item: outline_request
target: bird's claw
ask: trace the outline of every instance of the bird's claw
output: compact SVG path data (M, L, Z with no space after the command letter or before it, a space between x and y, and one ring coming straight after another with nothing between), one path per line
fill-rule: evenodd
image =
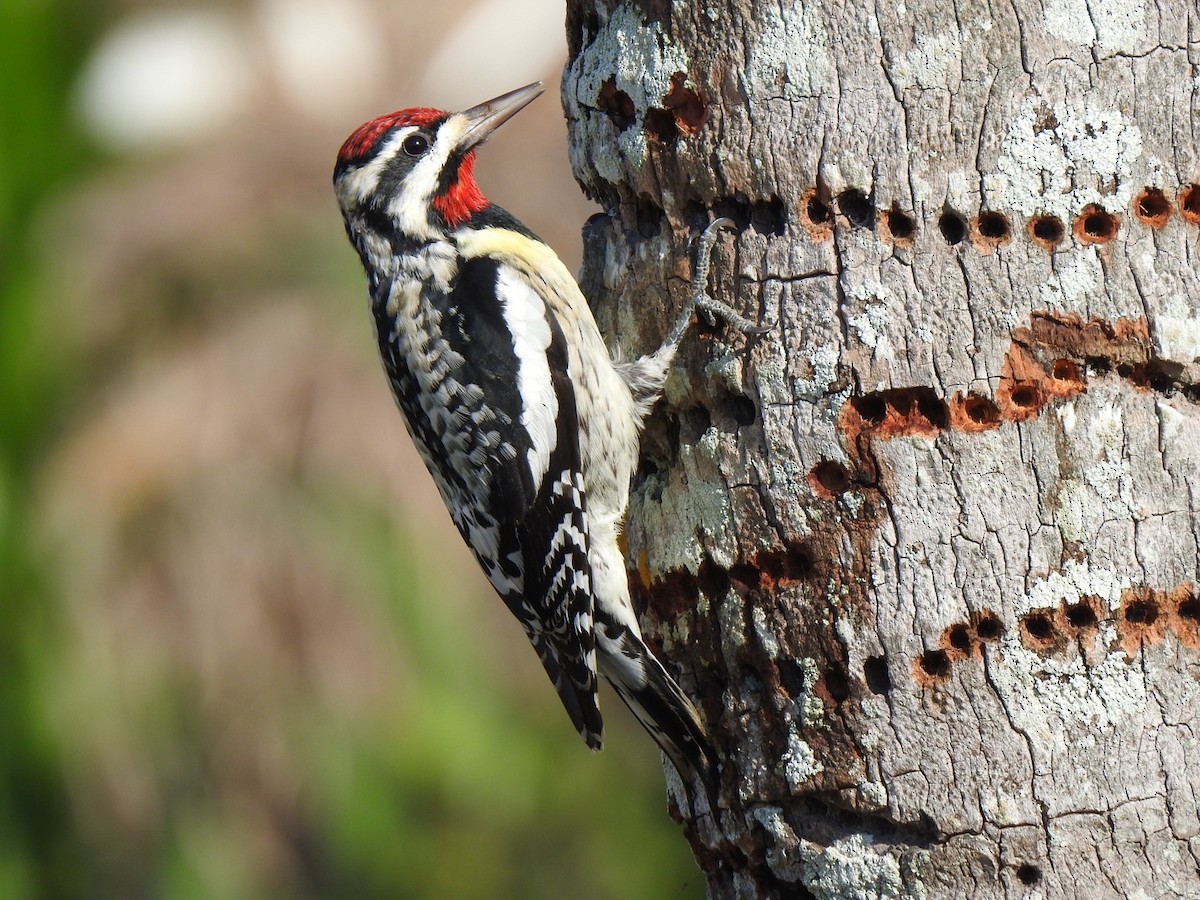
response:
M727 217L719 217L711 222L699 236L696 247L696 255L690 289L688 320L697 308L723 320L746 335L760 335L768 333L774 328L774 324L764 326L754 322L739 313L730 306L709 296L707 289L707 283L713 248L721 230L726 228L736 229L735 223Z
M767 325L758 324L739 313L730 306L711 297L706 294L697 294L692 297L693 306L723 320L742 333L753 336L766 334L772 331L774 327L774 323Z

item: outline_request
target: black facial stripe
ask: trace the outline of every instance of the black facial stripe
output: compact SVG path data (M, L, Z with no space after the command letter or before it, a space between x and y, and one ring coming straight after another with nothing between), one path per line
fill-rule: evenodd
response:
M458 180L459 171L465 154L452 152L440 174L435 196L441 196L447 193Z
M364 166L374 160L398 131L413 127L409 125L396 125L380 133L368 150L360 155L349 159L339 159L336 164L333 177L335 181L344 173L350 169ZM444 116L420 127L416 131L427 136L431 147L435 144L439 130L449 116ZM407 154L400 153L396 156L406 157L411 164L421 157L407 157ZM383 179L384 186L390 182L386 172ZM409 167L402 168L401 179L407 172ZM390 179L393 184L398 180ZM457 170L457 164L453 167Z

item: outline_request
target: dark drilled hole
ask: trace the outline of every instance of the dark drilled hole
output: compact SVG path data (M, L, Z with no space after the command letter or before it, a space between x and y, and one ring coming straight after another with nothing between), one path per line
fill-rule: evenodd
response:
M1164 394L1174 394L1176 385L1173 379L1161 372L1148 370L1148 382L1150 387L1157 392Z
M916 401L918 412L928 421L937 428L942 429L946 428L949 423L949 412L946 403L935 395L923 392L917 396Z
M1172 208L1171 203L1160 189L1147 187L1143 190L1134 201L1134 214L1138 220L1152 228L1162 228L1170 218Z
M951 664L948 654L941 650L928 650L923 653L918 661L922 671L932 678L944 678L949 675Z
M788 545L788 554L785 569L785 574L792 578L798 579L811 577L815 570L814 560L809 548L802 544L797 543Z
M863 669L864 679L869 690L876 695L887 695L892 688L892 684L885 656L872 656L865 659Z
M677 458L682 443L681 439L682 435L682 422L678 416L669 414L665 418L664 424L667 452L671 460Z
M1181 216L1188 224L1200 224L1200 186L1193 184L1185 187L1181 190L1178 200Z
M657 107L646 110L643 123L645 132L650 140L661 145L673 145L680 135L680 131L675 117L671 111Z
M996 641L1002 636L1004 629L1000 618L992 614L987 614L980 617L976 623L975 628L976 633L979 638L984 641Z
M785 231L787 223L787 211L783 202L778 196L773 196L769 199L753 203L751 209L751 221L756 230L761 233L782 236Z
M1051 373L1052 378L1059 381L1076 382L1080 380L1080 374L1077 365L1071 360L1061 358L1054 361L1052 366Z
M1012 394L1014 406L1024 407L1026 410L1036 406L1040 400L1037 388L1030 384L1023 384L1014 389Z
M713 215L720 217L726 217L733 220L738 231L742 231L750 227L752 223L753 206L748 197L743 194L739 193L733 196L726 196L718 198L712 205Z
M947 640L950 646L957 651L967 653L971 650L972 644L970 631L967 625L963 624L955 624L949 628L947 635Z
M1129 603L1124 612L1125 620L1131 624L1145 626L1151 625L1158 619L1158 611L1157 604L1148 600L1140 600Z
M1011 399L1014 405L1025 408L1037 407L1040 398L1036 387L1029 385L1021 385L1014 388L1011 393Z
M1085 364L1090 374L1097 375L1104 375L1110 372L1112 368L1111 361L1105 357L1095 356L1085 358Z
M801 544L789 544L781 551L767 551L759 553L756 559L759 568L765 578L776 582L786 580L791 581L802 580L811 576L814 570L813 558L807 548Z
M648 480L660 476L662 472L662 462L645 453L640 461L634 477L634 484L639 486ZM652 491L649 499L655 502L661 501L661 486ZM657 483L661 484L661 480Z
M730 404L733 417L736 422L739 426L749 426L755 422L757 415L757 409L754 402L748 397L743 395L734 398Z
M1116 236L1119 229L1119 223L1115 216L1100 208L1093 205L1088 205L1076 220L1075 229L1076 236L1083 244L1103 244L1112 241Z
M1145 382L1143 366L1126 363L1119 363L1116 368L1117 373L1120 378L1137 382Z
M1065 613L1067 623L1072 627L1079 630L1095 627L1098 623L1098 618L1096 612L1090 604L1082 602L1067 605Z
M831 698L839 705L850 697L850 686L846 674L839 668L830 668L824 672L824 682Z
M836 496L844 493L851 487L851 481L849 473L843 465L833 460L822 460L813 467L810 473L811 478L822 488L831 494Z
M655 238L661 233L665 214L662 207L657 204L648 194L644 193L638 196L635 206L635 215L637 228L640 235L646 238Z
M672 112L678 129L685 134L695 134L708 118L707 104L695 91L685 86L687 75L682 72L675 72L671 78L671 86L667 94L663 99L663 106Z
M991 211L983 211L977 218L977 228L980 236L991 241L997 241L1005 239L1009 236L1009 223L1007 217L999 212Z
M885 401L878 394L871 394L852 398L850 402L861 418L868 424L875 425L882 423L886 416L887 410Z
M1178 616L1182 619L1195 622L1200 620L1200 599L1193 597L1180 603L1177 609Z
M963 411L970 420L980 425L992 425L998 422L1000 417L1000 411L994 402L987 398L976 395L969 395L963 402Z
M1053 249L1063 242L1065 235L1065 228L1061 220L1054 216L1044 215L1037 216L1030 220L1030 233L1034 242L1046 249Z
M759 587L761 582L761 574L757 568L747 563L738 563L729 568L729 574L731 581L739 583L749 588L755 589Z
M1016 876L1021 883L1027 886L1032 886L1038 884L1042 878L1042 872L1039 867L1029 863L1019 865L1016 871Z
M610 118L619 131L624 131L636 121L636 111L633 101L627 93L617 88L615 76L611 76L601 84L596 103L598 108L608 114Z
M1029 613L1022 621L1022 626L1028 636L1038 642L1044 642L1052 639L1055 630L1052 619L1044 613Z
M776 664L778 669L780 684L790 697L796 698L804 695L808 689L807 679L803 668L797 661L787 658L778 659Z
M709 559L705 559L700 566L697 576L697 585L702 593L711 598L723 597L729 590L731 581L729 571Z
M853 227L872 227L874 223L874 209L868 197L861 191L852 188L845 191L837 197L839 208Z
M1182 364L1174 361L1164 360L1151 360L1146 367L1146 374L1149 385L1155 390L1161 393L1167 394L1175 392L1184 377L1184 368Z
M938 221L938 228L945 240L952 245L956 245L962 242L966 237L968 228L966 220L962 215L950 210L943 212Z
M806 216L811 223L815 225L822 226L828 225L832 222L833 214L831 208L814 193L808 199L804 208Z
M912 412L916 399L915 393L910 389L895 389L879 393L882 400L893 408L902 416L906 417Z
M893 207L884 213L884 219L888 232L895 241L903 243L911 242L915 236L916 228L915 219L897 208Z
M711 426L711 415L708 409L700 404L687 409L681 416L681 424L686 426L688 443L695 443ZM683 438L683 431L681 427L681 441Z

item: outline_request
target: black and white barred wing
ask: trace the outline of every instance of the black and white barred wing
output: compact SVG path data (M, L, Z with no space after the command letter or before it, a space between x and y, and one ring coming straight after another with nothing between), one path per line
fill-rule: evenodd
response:
M417 314L422 321L387 316L379 324L384 360L409 427L455 521L493 585L526 631L576 728L593 749L602 746L602 723L596 699L597 679L584 484L580 468L577 413L564 338L539 295L510 268L488 257L465 261L450 292L425 294ZM501 302L481 300L494 293ZM391 338L383 340L385 323Z
M603 726L597 702L596 657L591 586L582 474L566 465L544 485L545 495L516 529L525 561L525 590L522 595L504 598L522 623L575 726L591 749L603 747Z

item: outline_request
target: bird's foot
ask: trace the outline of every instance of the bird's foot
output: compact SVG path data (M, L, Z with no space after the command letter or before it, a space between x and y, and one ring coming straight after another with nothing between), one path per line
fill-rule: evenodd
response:
M688 302L672 330L668 343L677 344L691 322L697 310L702 310L710 315L723 320L746 335L761 335L771 331L775 325L761 325L744 316L727 304L710 296L707 289L708 275L714 246L722 229L735 227L735 223L727 217L716 219L706 227L697 240L693 273L690 285Z

